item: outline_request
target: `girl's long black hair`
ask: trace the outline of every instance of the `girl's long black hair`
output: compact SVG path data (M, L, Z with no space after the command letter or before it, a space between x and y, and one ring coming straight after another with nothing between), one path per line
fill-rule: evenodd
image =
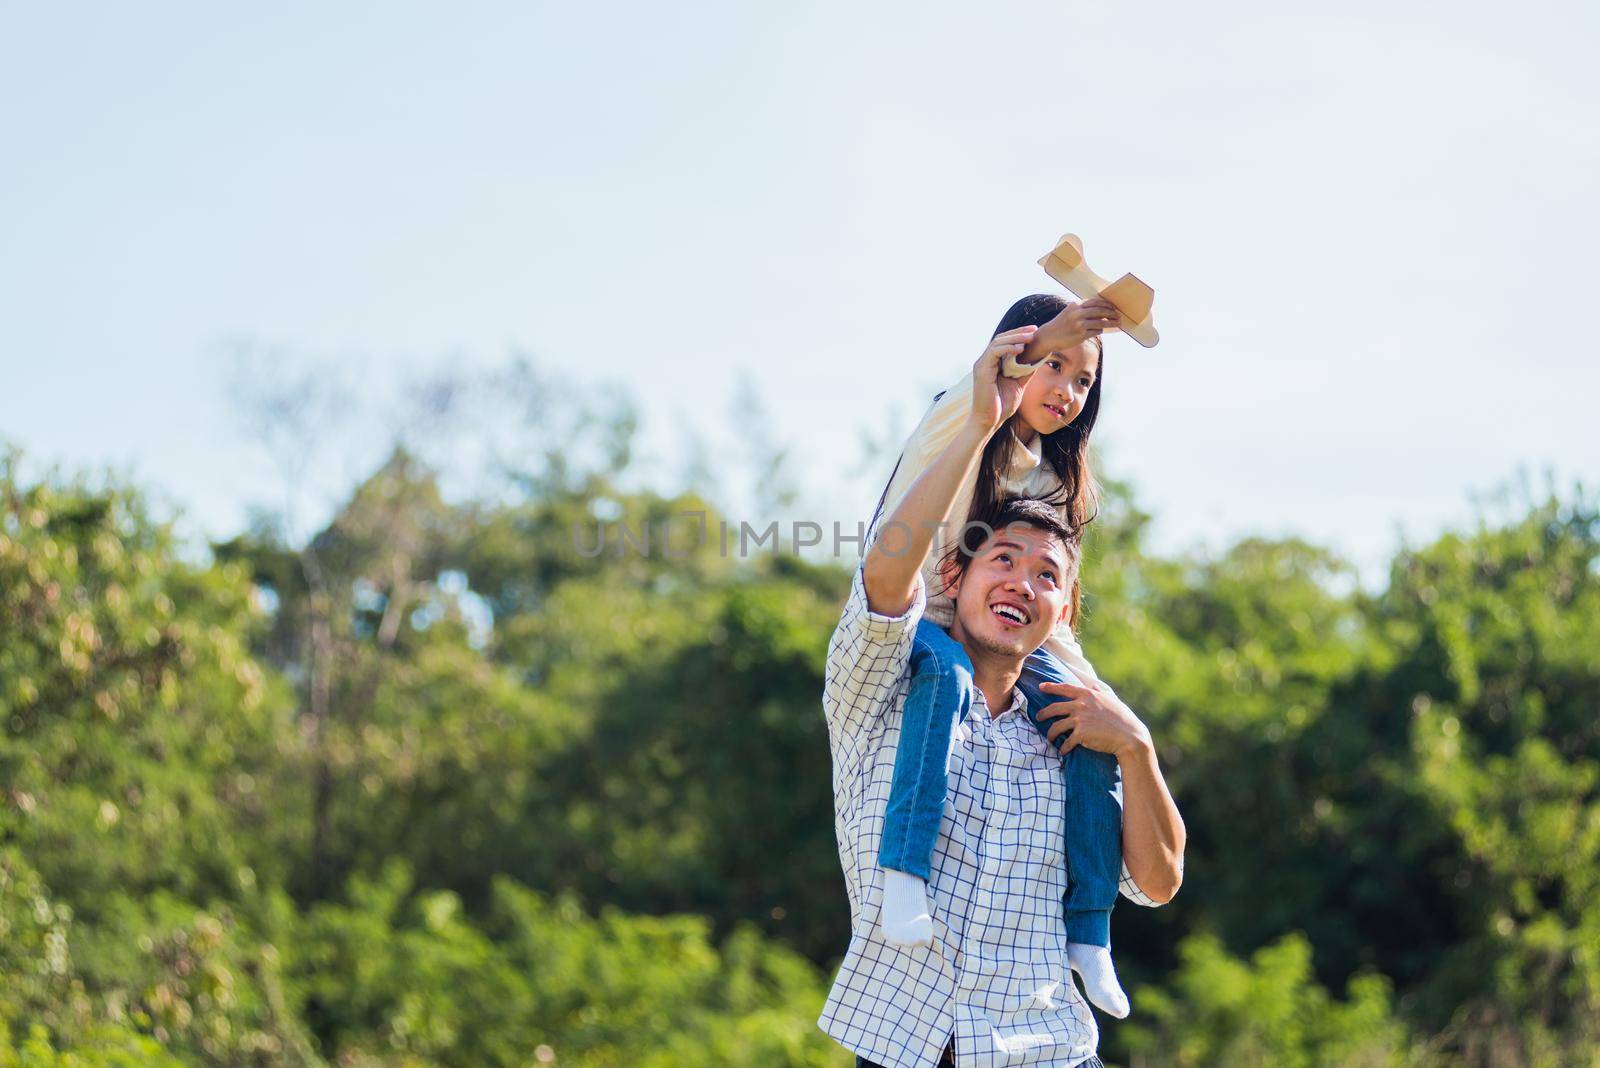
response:
M1068 426L1040 438L1041 462L1049 464L1060 480L1061 489L1049 501L1061 509L1077 534L1098 516L1099 487L1091 468L1088 444L1098 414L1105 371L1103 342L1096 338L1102 354L1082 412ZM963 523L991 514L998 503L998 490L1007 471L1014 441L1010 424L1021 417L1019 412L988 440L981 457L970 509ZM1033 294L1016 301L1003 316L991 336L1026 325L1043 326L1062 312L1071 302L1055 294ZM1076 630L1082 600L1081 577L1075 574L1071 592L1070 625ZM876 527L900 463L898 459L876 507L871 527Z

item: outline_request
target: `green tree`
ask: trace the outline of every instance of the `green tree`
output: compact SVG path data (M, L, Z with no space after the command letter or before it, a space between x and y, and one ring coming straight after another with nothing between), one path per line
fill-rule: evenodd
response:
M1247 962L1230 955L1215 936L1201 935L1187 937L1179 950L1180 966L1160 987L1137 991L1127 1039L1135 1068L1147 1065L1199 1068L1223 1064L1252 1068L1319 1068L1325 1065L1365 1068L1413 1063L1404 1027L1391 1017L1388 983L1380 976L1369 974L1351 979L1345 1001L1333 1000L1311 974L1311 947L1303 936L1291 934L1256 951Z

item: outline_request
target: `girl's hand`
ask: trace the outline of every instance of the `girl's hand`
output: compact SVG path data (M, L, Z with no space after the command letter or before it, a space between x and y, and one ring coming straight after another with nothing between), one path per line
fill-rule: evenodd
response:
M1079 303L1070 304L1049 322L1040 328L1020 360L1026 364L1038 362L1051 352L1074 348L1090 338L1100 336L1104 331L1119 328L1120 314L1112 303L1103 296Z
M1149 730L1104 681L1100 680L1092 688L1065 682L1044 682L1039 685L1045 692L1062 696L1064 700L1045 707L1038 712L1040 720L1057 719L1046 731L1046 738L1063 756L1079 745L1120 757L1131 755L1152 745Z
M1006 377L1001 371L1005 356L1020 354L1039 329L1032 324L996 334L973 367L973 394L971 421L987 434L992 433L1018 410L1027 379Z

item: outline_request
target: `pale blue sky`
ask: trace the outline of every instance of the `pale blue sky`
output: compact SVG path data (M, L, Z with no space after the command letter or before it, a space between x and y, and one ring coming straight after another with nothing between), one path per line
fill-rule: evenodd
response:
M1586 327L1600 230L1600 11L1594 4L1339 4L880 4L0 5L0 432L41 461L125 467L190 511L193 530L224 536L240 527L247 503L276 500L272 471L231 423L221 355L236 338L312 354L379 384L391 369L441 359L492 366L518 346L592 384L645 401L647 453L664 480L681 458L685 425L728 451L741 447L727 415L741 375L756 383L817 517L852 522L868 513L888 470L860 463L859 430L908 429L932 393L969 368L1005 306L1023 293L1056 288L1034 262L1065 231L1079 232L1101 274L1137 273L1157 289L1158 348L1111 339L1099 440L1108 471L1135 481L1161 547L1220 546L1246 532L1306 534L1371 566L1404 530L1419 539L1470 514L1470 499L1524 467L1600 482L1597 346Z

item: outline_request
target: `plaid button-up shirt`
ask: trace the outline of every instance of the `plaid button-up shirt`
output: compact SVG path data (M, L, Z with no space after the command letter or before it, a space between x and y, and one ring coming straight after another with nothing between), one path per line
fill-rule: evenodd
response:
M919 579L912 606L895 618L869 611L859 565L847 603L829 645L823 701L832 755L836 834L851 909L852 938L819 1020L820 1028L847 1048L889 1068L933 1067L952 1034L959 1068L1092 1065L1099 1036L1094 1018L1070 976L1062 903L1067 881L1062 839L1066 798L1059 760L1029 721L1020 690L1006 713L992 719L980 693L968 716L953 729L946 804L929 883L934 929L933 947L900 948L884 941L879 930L883 885L877 858L909 677L910 650L926 598ZM1140 891L1123 865L1121 894L1145 906L1158 904Z

